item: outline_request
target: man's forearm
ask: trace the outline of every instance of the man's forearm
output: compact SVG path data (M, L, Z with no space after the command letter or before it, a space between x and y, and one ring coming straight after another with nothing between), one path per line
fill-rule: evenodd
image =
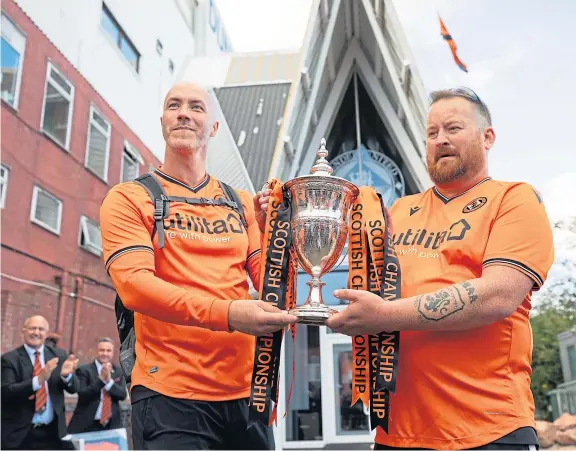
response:
M514 312L520 301L508 299L504 289L497 284L481 278L477 278L446 287L430 293L385 303L380 307L379 315L386 330L461 330L484 326L505 318Z
M125 260L121 257L113 263L109 270L111 278L126 308L161 321L180 325L195 326L207 328L214 330L228 330L228 310L231 300L218 300L196 295L190 291L156 277L152 271L146 269L146 255L141 255L142 260L141 264L134 257L130 260Z

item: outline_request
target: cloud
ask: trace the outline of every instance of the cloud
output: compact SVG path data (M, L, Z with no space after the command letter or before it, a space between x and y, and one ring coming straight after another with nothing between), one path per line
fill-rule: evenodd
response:
M479 61L473 61L468 64L469 73L457 74L453 71L445 72L444 77L444 82L449 86L464 84L478 90L483 90L489 86L491 82L493 82L496 77L501 78L513 68L524 61L529 53L527 48L521 44L517 43L510 43L504 51L497 57Z
M296 49L301 46L311 9L312 0L218 0L218 7L233 45L234 50L240 52L266 51L282 49Z
M572 216L576 217L576 203L575 199L576 189L576 172L568 172L556 177L548 182L541 190L544 201L549 217L553 220L561 219Z

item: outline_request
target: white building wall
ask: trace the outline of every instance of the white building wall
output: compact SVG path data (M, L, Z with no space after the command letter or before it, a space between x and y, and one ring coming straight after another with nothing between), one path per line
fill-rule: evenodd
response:
M191 11L186 9L194 0L106 0L105 4L140 54L140 65L138 73L126 60L112 39L100 26L102 2L91 0L14 0L49 39L92 85L154 154L163 160L164 144L159 123L163 98L170 86L176 81L186 59L200 50L213 54L221 53L214 31L209 23L211 0L202 0L194 17L197 40L192 34ZM212 23L221 25L216 30L224 30L216 10L212 7ZM157 53L157 39L163 44L162 56ZM175 66L172 74L169 69L169 58ZM205 31L210 32L211 36L201 35L202 24Z
M220 53L233 52L232 44L217 7L217 0L198 0L198 4L196 28L196 35L205 37L197 42L196 55L201 56L213 56Z

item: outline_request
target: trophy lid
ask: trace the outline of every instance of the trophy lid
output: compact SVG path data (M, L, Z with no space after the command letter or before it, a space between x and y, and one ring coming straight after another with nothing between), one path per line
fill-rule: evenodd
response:
M359 192L358 187L351 182L342 178L332 175L333 170L326 158L328 155L328 151L326 148L326 140L322 137L320 148L317 152L318 159L312 168L310 174L297 177L287 181L284 185L289 189L298 189L311 187L320 182L325 188L330 186L341 191L347 191L355 199Z
M331 176L333 169L329 164L326 158L328 156L328 152L326 148L326 140L322 137L320 148L317 153L318 158L315 164L311 170L311 174L318 176Z

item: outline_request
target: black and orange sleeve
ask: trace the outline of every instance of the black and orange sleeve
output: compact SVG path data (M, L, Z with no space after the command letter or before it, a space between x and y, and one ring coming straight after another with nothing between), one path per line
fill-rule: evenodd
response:
M246 261L246 268L249 276L256 290L259 291L260 281L260 265L262 234L256 220L253 201L252 197L247 193L241 192L241 200L243 204L247 224L248 246Z
M533 280L533 291L537 290L543 285L554 259L554 250L551 226L540 194L528 184L520 183L511 186L505 194L490 232L488 243L484 254L483 267L495 265L502 265L514 268L524 273Z
M156 277L154 248L151 238L151 230L147 227L145 217L142 213L144 208L152 209L152 205L146 192L136 184L128 183L113 188L106 197L101 207L100 214L102 241L106 266L115 287L126 308L161 321L180 325L195 326L221 331L229 331L228 312L232 300L219 300L203 297Z

